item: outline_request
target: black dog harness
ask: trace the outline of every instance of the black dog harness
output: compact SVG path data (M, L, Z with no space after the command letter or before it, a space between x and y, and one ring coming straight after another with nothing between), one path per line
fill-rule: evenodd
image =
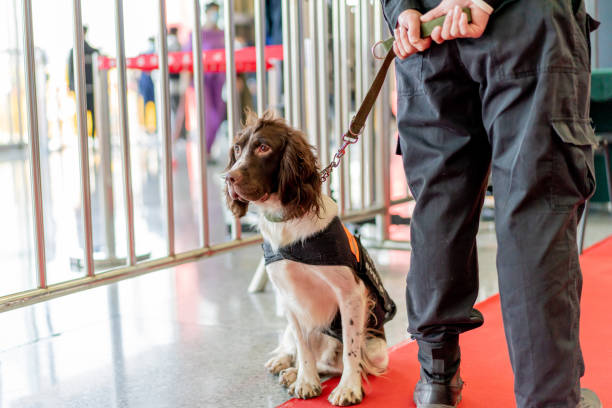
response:
M285 259L311 265L340 265L347 266L352 269L358 278L362 280L371 293L375 296L376 303L369 317L367 328L375 329L374 333L378 336L384 338L383 325L394 317L397 308L383 287L382 282L373 262L357 236L352 235L336 216L325 229L306 239L278 249L276 252L266 240L263 245L265 265ZM342 333L341 316L338 312L326 333L342 342Z

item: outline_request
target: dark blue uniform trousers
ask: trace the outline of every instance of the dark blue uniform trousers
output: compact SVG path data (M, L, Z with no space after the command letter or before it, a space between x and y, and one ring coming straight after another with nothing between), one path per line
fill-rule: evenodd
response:
M399 142L409 187L417 202L411 225L412 252L406 292L410 334L419 341L422 374L435 379L452 376L459 363L458 334L482 324L482 318L473 308L478 291L477 230L489 173L491 177L495 199L495 218L498 246L497 265L505 332L515 379L515 394L518 407L575 407L579 399L579 379L585 372L579 342L580 297L582 282L576 242L576 229L585 199L594 192L593 151L594 137L589 118L590 66L589 21L581 1L509 0L492 15L482 38L449 41L403 60L396 59ZM437 5L439 1L423 1L426 10Z

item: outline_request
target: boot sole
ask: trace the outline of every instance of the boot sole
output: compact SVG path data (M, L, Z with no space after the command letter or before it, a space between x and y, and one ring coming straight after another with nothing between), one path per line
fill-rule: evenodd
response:
M422 404L415 403L417 406L417 408L456 408L459 404L461 401L462 397L460 395L457 402L455 405L441 404L426 404L428 403Z

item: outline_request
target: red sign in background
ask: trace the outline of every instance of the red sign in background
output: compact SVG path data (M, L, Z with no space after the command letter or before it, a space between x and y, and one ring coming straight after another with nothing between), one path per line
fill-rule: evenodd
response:
M216 49L214 50L207 50L202 52L203 71L207 72L225 72L226 66L225 49ZM236 70L238 73L249 72L255 72L256 68L256 51L255 47L246 47L235 51L234 55ZM172 52L168 53L168 64L170 73L177 73L183 71L193 71L193 53L190 51ZM131 57L126 59L126 68L147 71L158 69L159 65L159 56L156 54L142 54L136 57ZM272 60L283 60L283 45L271 45L264 48L264 56L266 63L266 70L272 67ZM101 56L98 59L98 70L107 70L116 67L116 58Z

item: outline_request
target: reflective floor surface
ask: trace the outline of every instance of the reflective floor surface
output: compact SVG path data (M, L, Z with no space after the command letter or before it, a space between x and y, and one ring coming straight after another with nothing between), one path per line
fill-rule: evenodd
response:
M276 315L275 297L270 287L261 294L247 294L247 287L261 254L259 248L251 247L198 262L156 272L108 286L63 297L41 304L0 314L0 408L116 407L273 407L290 397L263 368L268 352L273 349L284 325L284 319ZM389 343L394 344L406 338L406 321L403 298L404 282L409 263L409 253L400 251L372 250L372 254L378 264L386 285L399 308L397 316L387 327ZM481 273L481 299L495 293L497 288L494 264L495 242L492 227L484 222L479 236ZM588 228L587 246L611 232L612 217L605 214L592 214Z

